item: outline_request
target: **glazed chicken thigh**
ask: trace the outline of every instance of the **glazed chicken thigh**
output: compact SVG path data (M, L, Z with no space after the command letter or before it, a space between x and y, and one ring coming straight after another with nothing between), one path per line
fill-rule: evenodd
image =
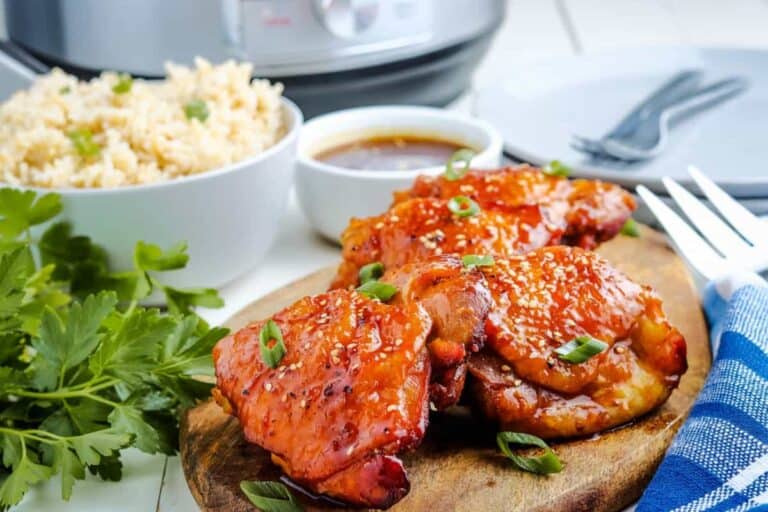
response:
M497 260L494 266L482 269L495 303L485 322L486 350L469 358L469 370L473 381L471 395L479 410L486 416L499 422L502 429L526 432L544 438L577 436L593 433L624 423L649 411L665 401L686 369L686 345L681 333L669 324L662 310L659 298L648 288L634 283L594 253L570 247L549 247L521 256ZM592 338L606 344L603 351L581 362L566 361L555 351L570 341L582 337Z
M686 344L681 334L666 321L659 299L649 288L636 284L593 253L576 247L545 247L522 255L469 265L456 255L438 255L388 271L380 279L398 289L388 305L346 288L302 299L272 317L282 336L286 351L274 368L264 362L263 348L276 341L274 333L260 340L266 321L255 322L219 342L214 351L217 380L216 397L221 406L239 418L247 440L265 448L290 478L312 490L360 506L388 508L410 490L406 473L397 453L417 447L425 434L429 402L438 410L455 404L463 394L480 414L509 430L550 438L581 436L617 426L645 413L664 402L686 369ZM571 341L588 338L600 348L579 361L563 357L562 347Z
M286 352L275 368L268 367L260 353L260 333L265 326L265 321L253 323L219 342L214 351L217 385L214 395L222 406L238 418L248 441L259 445L272 453L272 459L294 480L310 489L360 506L386 508L397 501L409 491L409 482L397 452L415 448L421 441L427 425L430 366L425 344L433 322L418 303L392 307L353 291L339 290L301 300L271 317L282 333Z
M517 254L548 245L559 243L566 226L551 221L546 210L536 205L528 205L499 209L481 209L474 215L460 216L449 209L448 201L436 198L417 198L398 203L383 215L361 219L353 219L341 238L343 259L331 288L349 287L357 284L359 268L373 262L381 262L386 269L394 269L407 263L425 260L435 255L487 253L503 255Z
M633 197L617 185L596 180L577 179L571 180L546 174L540 169L525 165L496 170L480 171L469 171L460 179L451 181L442 176L419 176L410 190L395 192L395 204L417 197L429 197L449 199L458 195L469 196L483 208L512 207L526 205L541 205L549 211L553 222L565 225L563 243L592 250L599 243L610 239L616 235L637 206Z
M636 207L633 197L616 185L592 180L572 180L548 175L529 165L492 171L470 171L458 180L450 181L443 177L418 177L412 189L394 193L395 201L389 211L381 215L362 219L352 219L341 237L343 259L331 288L356 286L360 267L372 262L381 262L389 269L442 254L494 254L500 256L511 256L546 246L561 244L592 248L616 235ZM476 214L460 215L449 208L452 199L463 196L475 201L478 207Z
M432 370L429 395L432 409L441 410L457 403L465 384L467 356L481 349L485 340L484 321L492 305L492 298L484 276L478 269L466 269L460 260L453 256L438 256L426 261L411 263L385 273L381 280L396 285L399 291L391 303L420 303L432 320L433 326L427 346L429 351Z

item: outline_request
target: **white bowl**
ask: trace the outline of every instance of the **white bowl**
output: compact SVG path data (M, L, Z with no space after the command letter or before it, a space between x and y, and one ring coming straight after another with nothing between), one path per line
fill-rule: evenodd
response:
M219 169L166 182L109 189L35 189L38 193L55 192L61 194L64 207L61 219L71 222L75 233L86 235L108 251L111 266L118 271L133 268L132 256L136 241L142 240L165 248L179 241L188 241L190 260L186 269L164 273L162 282L179 287L201 286L218 287L232 280L257 264L267 252L275 236L291 185L295 163L295 148L303 118L300 110L289 100L283 99L283 109L288 131L276 145L253 157Z
M410 170L365 171L345 169L316 160L313 156L326 149L378 133L395 133L401 130L405 133L430 135L462 143L479 150L472 162L473 167L490 168L499 166L502 150L502 138L488 123L461 114L434 108L403 106L384 106L349 109L317 117L306 123L302 129L298 147L296 185L297 194L302 208L311 225L325 237L337 242L352 217L363 217L381 214L391 204L393 191L410 187L416 177L421 174L436 175L445 171L444 166Z

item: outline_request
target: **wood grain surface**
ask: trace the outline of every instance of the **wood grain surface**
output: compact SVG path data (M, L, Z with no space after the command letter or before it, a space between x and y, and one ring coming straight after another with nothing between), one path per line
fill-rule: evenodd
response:
M400 511L617 511L636 500L651 477L673 435L685 417L702 385L710 366L710 357L706 326L700 309L698 297L685 265L668 247L659 233L643 227L641 238L634 239L622 236L602 246L598 252L637 281L652 285L660 294L670 321L682 331L688 343L689 369L678 388L661 408L625 427L590 438L558 443L553 446L566 467L560 474L538 476L515 470L496 450L495 431L473 419L464 408L457 407L448 414L432 416L426 439L418 450L403 457L412 484L410 493L390 510ZM244 442L237 420L222 413L217 404L206 402L188 412L183 420L181 435L182 464L192 494L204 512L235 512L256 510L239 491L239 481L246 479L276 479L281 477L264 450ZM317 272L259 299L236 314L226 325L237 330L250 321L267 317L303 296L325 291L335 269L329 268ZM307 510L331 510L332 506L306 500Z

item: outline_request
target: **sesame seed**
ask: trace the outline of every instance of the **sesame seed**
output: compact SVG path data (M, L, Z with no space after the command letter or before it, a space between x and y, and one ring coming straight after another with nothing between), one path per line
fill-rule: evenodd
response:
M501 370L504 372L509 372L513 369L508 365L505 364L501 366Z
M430 401L429 403L429 407L431 411L437 411L437 408L433 401Z
M394 341L395 346L399 346L403 344L403 340L399 338Z
M271 383L270 382L266 382L264 385L264 387L268 392L272 390L273 387Z
M340 358L334 356L333 355L331 359L333 363L333 364L337 365L340 364L341 361Z
M387 412L390 412L398 410L398 406L394 404L392 404L387 406Z
M617 354L622 354L625 352L626 348L623 346L617 346L615 350Z
M301 408L307 408L307 401L304 399L302 399L299 405L300 405Z
M348 447L346 451L346 455L349 456L353 453L355 447L351 446L349 447Z
M377 229L382 229L384 226L385 225L384 222L379 222L374 226L376 230Z

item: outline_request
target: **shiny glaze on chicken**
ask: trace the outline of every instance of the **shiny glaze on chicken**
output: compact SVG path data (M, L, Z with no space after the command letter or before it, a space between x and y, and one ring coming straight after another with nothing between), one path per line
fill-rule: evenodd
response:
M552 221L565 226L563 244L592 249L599 243L610 239L617 234L636 207L633 197L617 185L600 181L580 179L571 180L546 174L537 168L525 165L486 171L469 171L460 180L450 181L442 177L418 176L411 189L397 192L394 196L395 204L417 197L430 197L448 199L458 195L468 196L485 208L512 207L523 205L540 205L550 211Z
M224 408L238 417L247 440L273 453L273 460L293 479L311 489L359 506L386 508L408 493L409 485L402 463L395 455L400 451L413 449L420 443L427 425L430 366L425 344L433 322L418 303L391 307L352 291L339 290L300 300L272 317L280 328L287 351L275 370L265 365L260 354L259 335L265 321L255 322L219 342L213 351L218 385L214 394Z
M558 243L562 237L565 226L550 221L545 210L536 205L524 205L510 208L482 209L476 215L464 217L457 216L448 207L448 201L436 198L417 198L398 203L383 215L361 219L353 219L341 237L343 261L330 288L350 287L357 284L359 268L371 262L380 262L388 269L394 269L407 263L425 260L435 255L448 254L488 254L509 255L522 253L544 246Z
M430 384L430 400L433 409L441 410L457 403L463 390L466 376L466 359L469 354L478 352L485 342L484 321L492 305L492 298L484 276L479 270L466 269L458 258L451 256L438 256L422 262L411 263L385 273L381 280L398 286L399 292L390 303L419 303L432 319L433 328L427 345L432 366L432 376Z
M634 283L594 253L575 248L549 247L521 256L496 260L495 266L482 268L495 303L485 321L486 349L482 354L470 358L469 367L473 378L472 397L484 415L499 422L503 429L527 432L545 438L584 435L615 426L647 412L664 402L686 369L686 346L682 335L667 322L658 297L648 288ZM575 338L586 335L607 343L609 348L581 363L572 363L559 358L554 350Z
M292 479L312 490L359 506L387 508L403 497L411 487L398 453L418 446L426 432L429 401L439 410L455 403L463 393L479 413L507 430L530 433L545 438L580 436L615 427L645 413L664 402L686 369L686 346L682 335L667 322L657 296L648 288L634 283L594 253L573 247L545 247L520 256L495 257L493 265L467 268L456 255L438 255L388 271L381 279L398 287L398 292L387 305L345 289L305 298L271 317L281 329L287 351L277 368L271 369L261 361L258 336L265 322L256 322L219 342L214 351L217 378L216 401L240 419L246 439L272 452L272 458ZM554 350L576 337L587 335L605 342L609 347L580 364L561 360Z

